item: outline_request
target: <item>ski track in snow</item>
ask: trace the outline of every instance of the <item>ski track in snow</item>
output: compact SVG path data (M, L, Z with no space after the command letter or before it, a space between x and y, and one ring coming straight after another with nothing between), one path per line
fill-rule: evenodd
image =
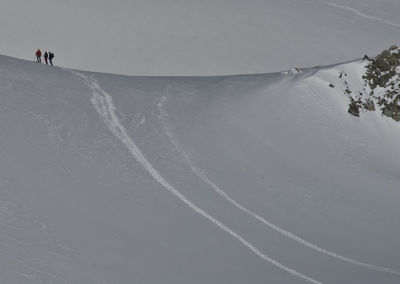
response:
M162 186L179 199L186 205L199 214L239 241L243 245L253 253L262 259L292 275L307 282L317 284L322 284L322 283L299 272L286 266L275 260L269 257L262 252L251 243L217 219L202 209L197 206L188 199L179 191L161 176L161 175L151 164L137 146L133 140L128 134L126 130L120 122L115 112L116 109L112 101L112 97L100 87L96 80L88 77L81 73L74 71L72 72L81 79L92 91L92 96L91 101L96 110L103 119L109 129L128 149L132 155L154 179Z
M400 29L400 24L395 22L389 21L381 18L366 14L357 9L347 6L342 5L328 1L322 0L317 0L319 1L336 8L350 12L356 15L357 16L370 20L377 21L375 22L380 22L389 26L393 27L397 29Z
M166 134L175 148L183 157L185 162L191 169L201 180L212 188L219 195L243 212L254 218L284 236L295 241L296 242L323 254L337 259L357 266L377 271L400 275L400 272L388 268L366 263L343 256L320 247L286 230L281 228L260 216L239 203L229 195L216 184L208 178L203 170L195 166L187 153L180 144L175 135L172 128L167 121L168 113L165 109L165 103L167 100L167 96L162 96L157 105L159 112L159 118L163 125Z

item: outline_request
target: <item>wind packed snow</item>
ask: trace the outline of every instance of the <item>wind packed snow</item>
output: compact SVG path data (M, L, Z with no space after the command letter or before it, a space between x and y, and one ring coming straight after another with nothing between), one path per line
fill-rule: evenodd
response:
M376 111L362 113L361 117L354 117L347 112L350 99L345 92L344 76L351 90L362 89L366 62L361 60L339 65L267 74L212 77L132 77L54 68L0 55L0 283L330 283L400 283L400 227L398 223L400 194L400 124Z

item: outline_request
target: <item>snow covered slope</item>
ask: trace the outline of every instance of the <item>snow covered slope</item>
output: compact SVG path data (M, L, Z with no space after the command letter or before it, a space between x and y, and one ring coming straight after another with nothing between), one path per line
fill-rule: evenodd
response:
M359 119L347 113L349 101L341 72L353 90L363 87L362 75L366 62L356 61L339 65L268 74L216 77L133 77L84 72L52 67L0 56L0 283L328 283L400 283L400 228L398 218L400 211L400 124L375 112L362 112Z

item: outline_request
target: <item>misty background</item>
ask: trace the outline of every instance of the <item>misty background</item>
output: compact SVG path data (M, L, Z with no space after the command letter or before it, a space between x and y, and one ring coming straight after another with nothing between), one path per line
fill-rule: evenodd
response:
M374 55L392 44L400 44L400 22L397 18L400 11L400 3L396 0L346 0L245 0L116 0L112 1L100 0L16 0L2 0L0 14L0 53L25 59L33 59L35 50L40 47L44 51L50 50L54 52L56 65L88 70L137 75L209 75L268 72L283 70L295 66L304 67L328 64L359 58L364 54Z

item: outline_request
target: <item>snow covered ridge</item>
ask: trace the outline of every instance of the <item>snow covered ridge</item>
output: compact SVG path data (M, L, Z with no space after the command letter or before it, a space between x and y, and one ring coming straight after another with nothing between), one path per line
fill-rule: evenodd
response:
M363 62L365 69L362 78L364 80L362 88L351 89L348 84L345 77L344 80L345 88L344 93L348 95L351 101L350 102L348 112L355 116L360 116L360 110L369 111L380 111L382 115L392 118L396 121L400 121L400 49L396 46L392 46L388 50L384 50L382 53L371 59L367 56L364 57ZM343 79L343 73L340 73L339 77Z

